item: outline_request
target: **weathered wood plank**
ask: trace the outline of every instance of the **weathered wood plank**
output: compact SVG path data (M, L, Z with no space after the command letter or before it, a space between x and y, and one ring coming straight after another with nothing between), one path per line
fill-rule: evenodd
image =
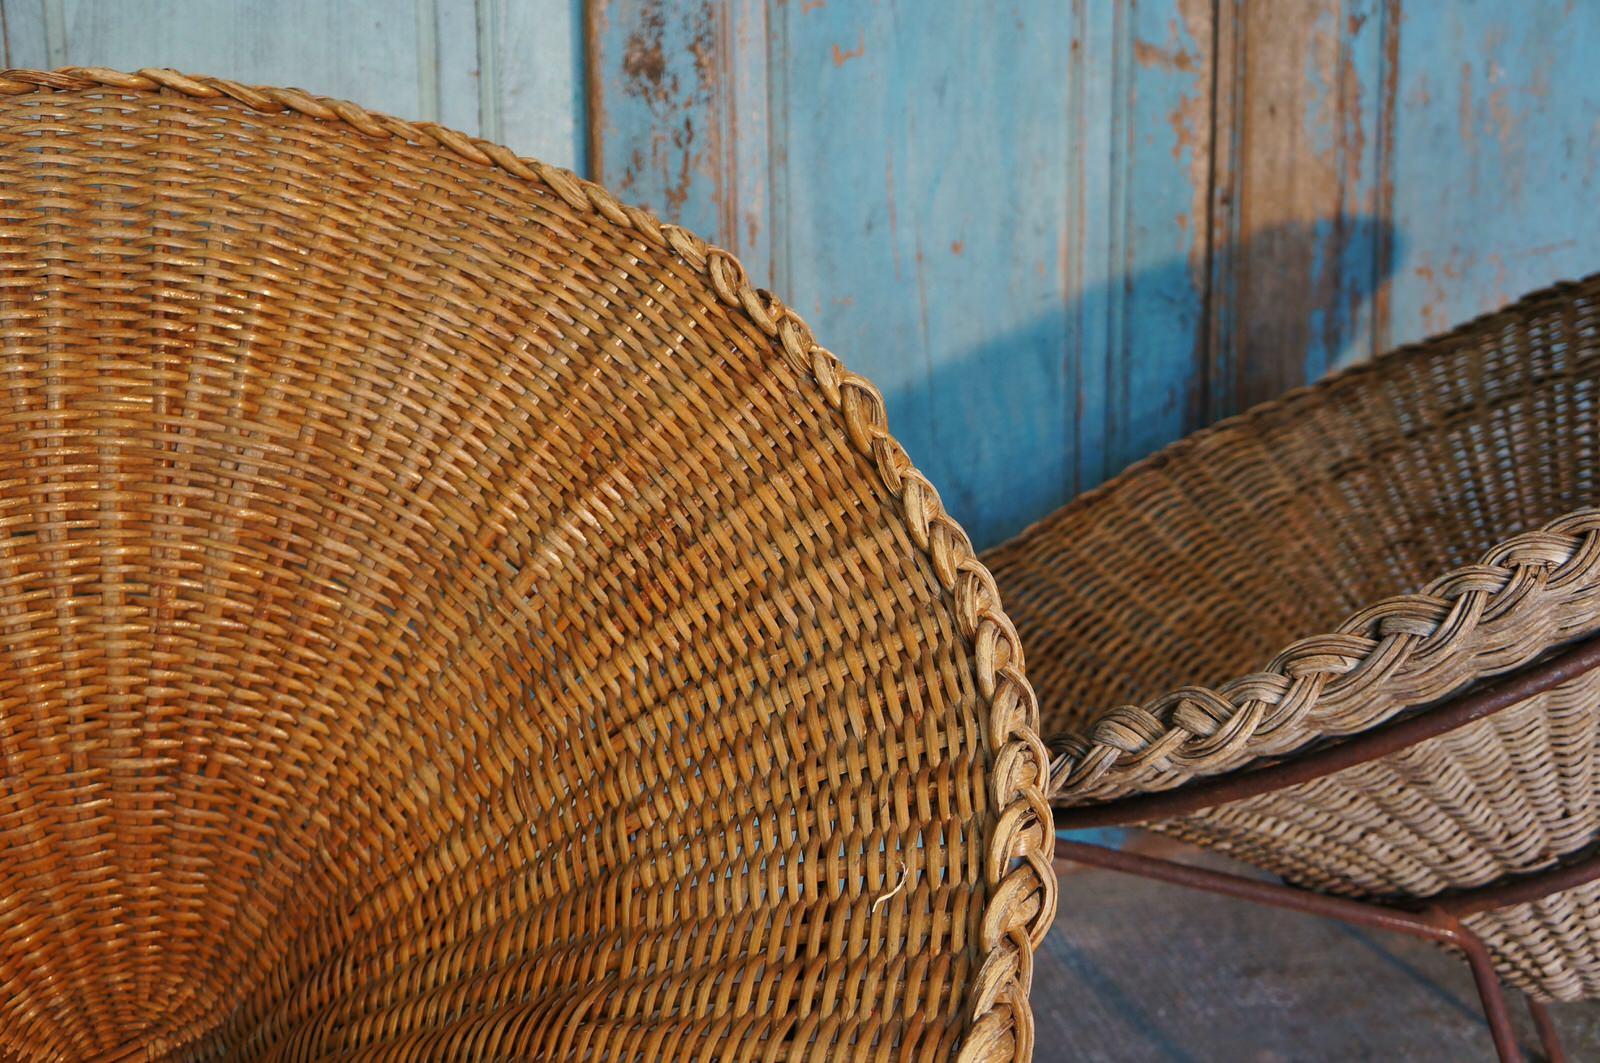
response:
M0 0L0 26L4 33L5 64L9 68L41 68L49 65L49 59L45 18L45 5L39 0Z
M131 69L143 66L171 66L190 72L219 74L245 81L299 86L320 94L353 99L380 110L415 119L425 114L418 68L419 45L418 20L414 5L373 2L339 5L313 0L281 0L272 4L186 2L182 0L119 0L114 5L88 0L61 0L65 54L56 62Z
M479 123L483 136L554 164L581 171L587 167L582 34L582 0L477 0L479 71L482 80Z
M1054 72L1072 45L1068 15L1033 5L951 0L936 19L908 6L794 3L775 8L772 55L784 65L772 95L773 129L782 129L784 155L774 160L773 184L780 189L778 284L835 351L884 389L893 429L978 544L991 544L1066 498L1073 454L1071 411L1077 399L1068 391L1063 241L1070 156L1067 80Z
M1212 144L1214 8L1211 0L1165 0L1159 3L1082 4L1084 35L1074 61L1085 64L1087 116L1077 139L1069 182L1079 181L1089 196L1079 210L1080 281L1067 295L1077 313L1105 318L1103 334L1092 325L1080 337L1074 415L1092 418L1097 406L1105 411L1097 442L1092 423L1080 428L1073 494L1096 484L1197 426L1203 414L1207 284L1206 259L1211 207L1209 185Z
M768 14L765 0L597 0L588 7L591 74L589 149L595 176L622 195L742 256L758 284L765 281L772 266L767 242L768 186L767 89Z
M1225 0L1219 5L1218 148L1214 163L1215 215L1211 236L1213 325L1210 342L1206 420L1227 415L1372 354L1384 331L1376 296L1390 268L1393 242L1382 171L1397 3L1380 0L1287 0L1269 5Z
M1595 76L1595 55L1600 52L1600 5L1552 0L1515 4L1476 2L1405 5L1401 28L1393 158L1394 212L1404 245L1391 296L1392 332L1397 343L1415 339L1492 308L1546 282L1600 270L1600 214L1593 207L1600 194L1600 79Z
M424 116L456 130L481 135L479 120L480 67L478 52L477 13L474 5L451 0L417 0L420 48L418 67L427 89L429 77L427 70L432 69L431 81L436 102L429 112L426 90L423 95ZM573 5L582 0L563 0Z

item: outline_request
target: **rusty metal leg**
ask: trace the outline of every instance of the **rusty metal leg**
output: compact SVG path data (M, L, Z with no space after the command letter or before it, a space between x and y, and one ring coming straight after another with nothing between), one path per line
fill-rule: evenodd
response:
M1489 1026L1494 1045L1502 1063L1521 1063L1522 1057L1501 983L1494 969L1491 955L1481 939L1452 916L1435 910L1430 914L1452 933L1449 941L1465 955L1475 982L1484 1014Z
M1485 943L1450 913L1440 909L1419 913L1317 893L1275 883L1059 838L1054 852L1063 859L1280 908L1330 918L1355 925L1410 935L1452 946L1464 954L1471 969L1497 1053L1502 1063L1523 1063L1504 994Z
M1556 1028L1550 1015L1544 1004L1530 996L1525 998L1531 1016L1547 1063L1567 1063L1567 1059Z
M1438 916L1425 917L1413 912L1303 890L1277 883L1058 838L1056 842L1056 855L1067 860L1226 895L1261 904L1331 918L1356 925L1402 933L1452 944L1458 935L1451 927L1440 922Z

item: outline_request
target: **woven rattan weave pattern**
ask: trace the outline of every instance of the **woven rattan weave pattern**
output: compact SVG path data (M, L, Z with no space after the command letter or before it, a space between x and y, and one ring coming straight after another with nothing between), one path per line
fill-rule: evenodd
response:
M1357 732L1399 710L1447 695L1477 676L1513 667L1561 640L1600 626L1599 512L1600 446L1600 276L1550 289L1422 345L1409 347L1289 395L1174 445L986 555L1033 657L1031 671L1057 758L1055 791L1094 797L1176 783L1299 747L1316 736Z
M1020 650L987 571L885 428L882 400L726 254L566 173L459 134L307 95L155 70L0 74L0 1057L77 1059L125 1050L154 1058L1023 1059L1031 1055L1030 955L1054 913L1042 744Z
M1600 304L1600 276L1544 290L1439 338L1396 352L1189 438L986 555L1025 642L1053 753L1055 798L1073 804L1170 787L1364 730L1532 661L1600 626ZM1160 830L1237 855L1309 888L1377 899L1423 898L1549 867L1600 840L1600 672L1575 678L1492 717L1336 774L1154 825ZM1600 995L1600 907L1590 886L1519 909L1473 915L1466 923L1488 941L1506 978L1545 997Z

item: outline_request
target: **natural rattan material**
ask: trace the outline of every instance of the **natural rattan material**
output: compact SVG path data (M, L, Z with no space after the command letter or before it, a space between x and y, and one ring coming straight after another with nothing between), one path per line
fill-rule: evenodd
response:
M1361 731L1519 666L1600 627L1600 399L1600 277L1543 291L1442 337L1394 353L1181 442L987 555L1024 640L1053 752L1056 800L1077 803L1173 786ZM1478 723L1329 777L1157 825L1158 829L1236 854L1303 886L1373 898L1424 897L1550 866L1600 841L1600 676L1589 674ZM1589 887L1533 907L1471 917L1511 980L1546 996L1600 995L1600 910Z
M883 403L728 255L566 173L459 134L307 95L157 71L0 74L0 1058L317 1058L358 1054L415 1059L1021 1059L1031 1055L1030 958L1055 909L1036 707L991 578L884 426Z

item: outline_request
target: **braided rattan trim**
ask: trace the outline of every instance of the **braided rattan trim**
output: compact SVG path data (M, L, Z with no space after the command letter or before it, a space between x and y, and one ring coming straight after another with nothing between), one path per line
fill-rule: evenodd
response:
M1216 689L1183 686L1138 706L1122 706L1095 715L1085 729L1056 740L1052 795L1085 798L1174 786L1197 774L1221 772L1260 756L1285 754L1318 737L1351 734L1381 723L1404 709L1443 698L1477 678L1525 663L1552 645L1591 631L1600 616L1600 509L1585 509L1563 516L1539 530L1512 536L1486 553L1478 564L1454 569L1415 594L1392 597L1356 612L1333 632L1301 639L1280 652L1263 670L1225 682Z
M987 899L981 944L988 956L967 993L968 1028L959 1059L1032 1058L1033 1022L1028 1004L1033 950L1042 941L1055 912L1056 884L1050 860L1050 817L1046 797L1049 758L1038 735L1038 704L1024 673L1022 649L1013 626L1002 610L995 583L958 523L944 511L936 490L914 467L902 447L888 432L883 397L869 381L846 370L834 354L816 343L808 326L772 294L752 286L738 259L678 226L663 223L643 208L622 204L601 187L560 168L517 156L508 148L430 123L413 123L294 89L259 87L163 69L142 69L134 74L99 68L65 68L55 71L7 70L0 73L0 94L17 95L42 91L175 92L191 98L233 102L263 113L293 112L319 121L342 122L365 135L430 146L545 186L573 209L594 212L612 224L627 227L646 243L670 250L705 277L723 303L744 313L765 335L777 339L790 366L814 380L838 415L852 445L871 459L885 488L902 503L908 534L929 559L940 585L951 595L960 632L973 644L976 679L988 706L986 735L992 766L990 785L999 820L986 846Z
M1472 680L1528 663L1549 646L1600 629L1600 567L1596 566L1595 510L1574 510L1542 529L1500 542L1476 565L1452 570L1418 594L1387 598L1352 615L1334 632L1295 641L1257 673L1236 677L1214 689L1182 686L1138 705L1086 706L1071 713L1082 724L1047 737L1053 758L1049 796L1056 805L1078 804L1177 786L1197 776L1219 774L1262 756L1289 753L1321 737L1349 734L1458 691ZM1440 352L1478 343L1483 333L1565 305L1575 294L1596 289L1600 274L1556 284L1430 338L1406 344L1201 429L1156 452L1074 499L1069 507L1078 513L1165 468L1188 461L1217 440L1313 407L1410 358L1436 358ZM1529 582L1537 572L1557 567L1547 580L1542 590ZM1564 608L1570 612L1556 625L1539 611ZM1473 633L1482 623L1484 643L1473 645ZM1549 640L1539 643L1535 629L1545 630Z

